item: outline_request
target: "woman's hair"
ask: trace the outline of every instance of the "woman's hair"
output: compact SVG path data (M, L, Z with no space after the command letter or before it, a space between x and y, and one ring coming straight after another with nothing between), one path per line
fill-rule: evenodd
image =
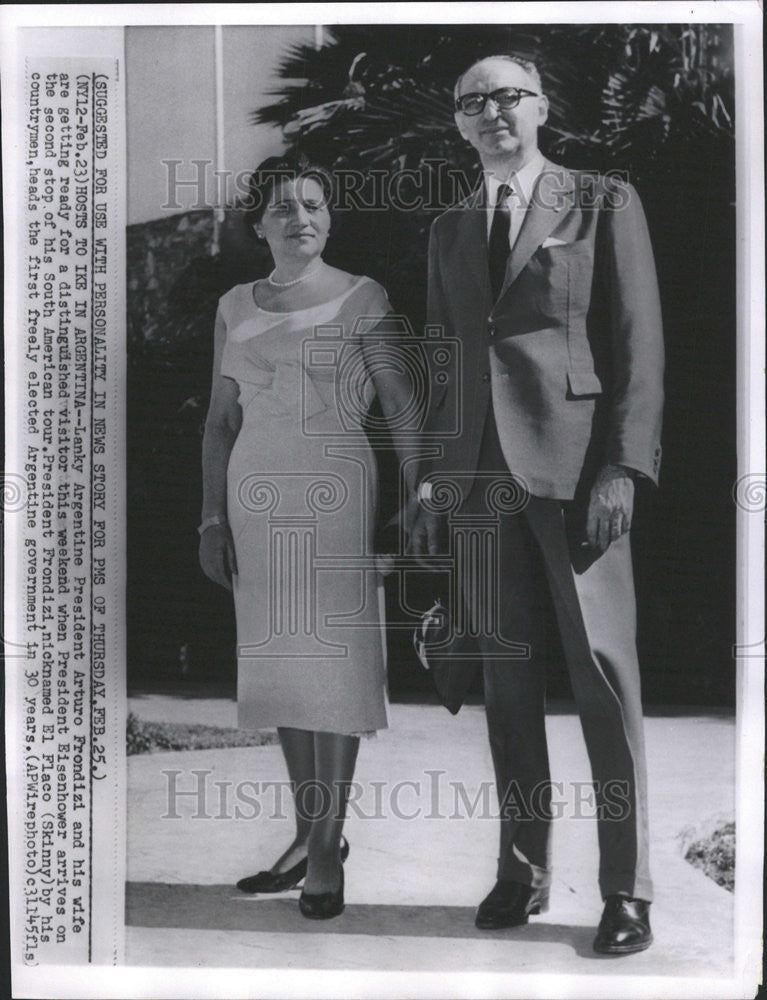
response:
M255 238L253 227L261 220L268 204L268 200L275 186L285 180L294 181L303 178L311 178L321 186L328 209L332 208L334 187L332 175L326 168L311 161L301 151L281 156L271 156L264 160L250 176L246 195L243 204L245 225L250 235Z

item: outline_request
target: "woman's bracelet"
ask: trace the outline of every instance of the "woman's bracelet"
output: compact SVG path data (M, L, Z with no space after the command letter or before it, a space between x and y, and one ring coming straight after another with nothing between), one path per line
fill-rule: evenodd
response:
M209 528L218 525L224 525L229 523L225 515L213 515L203 520L197 529L199 534L201 535Z

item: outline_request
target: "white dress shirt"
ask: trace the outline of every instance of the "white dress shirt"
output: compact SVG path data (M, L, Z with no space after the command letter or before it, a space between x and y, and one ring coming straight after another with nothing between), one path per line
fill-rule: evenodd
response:
M493 215L495 210L498 190L502 183L512 188L512 194L506 199L510 212L509 243L510 249L513 247L523 223L526 210L531 201L535 184L544 167L544 156L537 150L532 159L521 169L504 177L487 171L484 175L487 197L486 217L487 221L487 235L489 239Z

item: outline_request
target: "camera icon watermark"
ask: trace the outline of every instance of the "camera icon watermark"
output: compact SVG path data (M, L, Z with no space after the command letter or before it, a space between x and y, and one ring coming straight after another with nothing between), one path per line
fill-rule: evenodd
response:
M301 398L302 429L306 435L344 441L362 436L372 445L387 442L393 432L416 435L419 442L459 436L462 424L462 343L456 338L447 336L440 325L428 325L416 336L406 315L359 315L350 329L336 324L318 325L302 345L302 375ZM384 417L369 412L377 381L393 373L409 385L408 396ZM327 421L313 420L317 390L323 383L333 382L337 427L329 427ZM436 407L441 407L439 433L430 432L426 424L427 414Z

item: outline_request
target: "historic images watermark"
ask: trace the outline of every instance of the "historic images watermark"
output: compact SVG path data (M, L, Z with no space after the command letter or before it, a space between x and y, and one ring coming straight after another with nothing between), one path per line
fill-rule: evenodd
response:
M443 212L475 193L480 207L485 207L486 188L477 184L477 178L439 158L428 158L417 168L355 170L350 168L337 168L332 171L333 191L328 208L333 212ZM211 159L163 159L161 163L165 170L166 198L160 209L164 211L234 210L249 211L259 208L263 194L253 190L252 180L254 173L248 170L234 171L217 168ZM552 183L537 186L528 198L512 176L509 182L524 208L532 204L548 209L560 207L564 199L572 197L573 182L579 190L579 203L582 209L607 207L614 211L624 211L633 196L627 171L616 169L600 173L590 170L575 172L570 175L551 173Z
M366 820L497 820L501 818L525 822L563 818L623 822L631 813L630 789L626 781L617 779L604 782L578 781L542 781L524 790L516 781L510 784L501 802L497 800L495 783L488 780L469 786L465 782L449 779L443 769L426 769L414 779L354 781L348 786L347 815ZM212 769L167 769L162 770L165 781L165 810L160 818L164 820L222 820L289 819L293 806L303 815L316 819L329 815L338 799L331 788L320 781L305 782L295 787L287 780L263 781L211 780Z

